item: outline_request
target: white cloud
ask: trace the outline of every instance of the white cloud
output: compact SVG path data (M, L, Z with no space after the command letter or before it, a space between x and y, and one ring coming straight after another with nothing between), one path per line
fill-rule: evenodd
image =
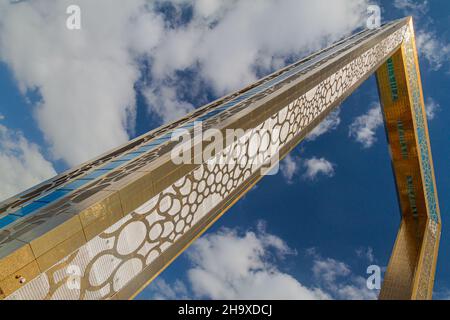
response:
M176 70L182 70L196 64L200 65L200 73L211 85L217 94L222 94L256 80L256 66L268 70L272 69L279 59L291 55L305 53L319 48L332 39L336 39L352 30L362 22L362 16L365 11L367 2L362 0L339 0L331 2L323 0L313 2L293 0L280 1L262 0L256 4L244 0L230 1L219 0L209 1L199 1L185 0L178 3L191 3L193 7L193 19L187 25L168 32L164 42L157 48L153 74L159 78L172 75Z
M357 248L356 253L358 257L366 259L369 263L373 263L375 261L375 257L373 252L373 248L371 247L362 247L358 249Z
M450 300L450 290L445 288L438 291L433 292L433 299L436 300Z
M335 296L337 299L354 300L375 300L378 298L379 292L378 290L369 290L367 287L365 278L358 276L360 277L352 277L351 284L338 285L334 287Z
M170 87L170 96L164 95L164 90L169 89L166 84L178 82L177 71L195 70L195 77L199 78L218 96L242 87L258 79L257 70L268 72L282 66L286 57L302 55L317 49L349 32L359 25L367 2L363 0L335 0L332 5L324 0L317 1L312 4L308 1L288 0L281 2L270 0L260 0L257 5L244 0L204 0L200 1L186 0L171 1L179 12L187 3L193 7L193 18L180 27L166 30L164 38L152 54L152 63L151 76L153 81L145 92L151 111L156 112L164 121L171 120L174 116L192 109L191 103L184 101L182 95L184 89L175 84ZM206 91L205 87L200 90Z
M339 125L341 121L340 117L339 116L340 111L341 110L337 109L335 111L331 112L329 116L328 116L317 126L310 132L306 138L307 141L314 141L320 136L330 131L335 130L336 130Z
M428 120L432 120L435 118L436 114L440 109L441 108L439 103L432 98L430 96L428 99L427 97L425 108L426 106L426 112Z
M292 276L279 270L274 263L269 260L271 251L283 256L291 252L283 240L276 236L261 232L257 233L250 231L240 235L236 230L223 229L218 232L202 238L196 242L188 253L189 258L194 265L188 272L188 278L195 297L218 299L319 299L327 296L318 289L309 289L301 284Z
M312 181L316 179L318 175L323 175L328 177L332 177L335 172L334 167L336 166L324 158L320 158L312 157L314 158L307 159L303 162L303 166L304 166L306 170L303 176L304 178Z
M280 270L277 265L289 256L296 253L280 237L266 232L264 223L259 223L256 231L240 232L236 229L229 229L223 228L217 232L205 236L195 242L187 252L187 256L192 266L187 272L187 281L184 285L180 280L175 280L173 285L169 285L166 281L161 279L156 283L151 285L149 293L151 298L178 299L192 298L197 299L330 299L376 299L376 293L367 289L365 279L352 273L348 265L334 259L321 257L315 250L307 250L307 257L312 258L312 270L304 270L305 275L311 272L312 276L317 283L312 286L304 285L291 275Z
M283 177L285 178L288 184L292 184L294 176L296 175L299 170L299 165L300 159L295 158L290 155L287 155L283 161L282 161L280 166Z
M248 231L243 233L236 230L223 228L217 232L203 237L195 242L187 253L192 266L187 272L188 286L192 298L210 299L329 299L329 295L316 288L309 288L303 285L290 275L278 269L276 262L284 259L286 255L297 254L280 238L266 232L264 223L259 223L256 232ZM170 285L171 290L167 290L166 281L152 285L153 298L159 298L178 299L186 297L185 285L180 285L180 281L176 279L177 289ZM173 296L174 291L180 292Z
M15 132L0 124L0 175L2 182L0 185L0 201L56 175L56 173L51 163L46 160L41 153L37 145L29 142L24 137L20 132Z
M377 299L378 291L370 290L367 288L366 279L361 276L354 275L351 271L350 267L345 263L331 258L322 258L315 250L310 252L313 257L313 266L312 270L315 278L319 284L321 289L332 297L337 299L354 300L372 300Z
M443 40L438 38L433 32L418 32L416 37L416 41L419 54L426 59L430 66L432 71L437 71L441 69L445 63L449 62L450 49L450 45Z
M154 288L155 293L152 299L155 300L169 300L180 299L184 300L188 299L188 291L185 285L181 280L177 280L171 285L165 281L162 277L158 277L158 278L154 280L152 284Z
M316 258L314 262L312 270L314 275L318 278L321 278L327 282L335 282L338 277L347 276L352 272L345 263L337 261L331 258L321 259Z
M177 95L176 88L166 85L160 85L156 86L152 86L144 91L144 95L151 107L151 110L161 117L164 122L169 122L177 119L181 117L194 109L193 105L189 103L179 99Z
M118 0L76 1L81 8L82 30L70 31L65 28L66 9L71 0L56 1L44 0L12 2L0 0L0 59L10 67L23 93L37 90L43 100L34 106L34 114L55 158L62 159L70 165L76 165L126 141L134 126L135 114L135 85L144 69L141 62L145 60L149 73L143 91L152 111L166 122L187 112L194 107L185 94L189 87L180 88L178 71L192 70L197 83L207 84L197 90L205 92L212 89L217 96L256 80L258 70L269 71L282 65L286 57L303 55L347 34L362 24L368 0L305 1L291 0L282 1L260 0L257 4L243 0L178 0L172 2L177 6L192 5L193 19L174 25L163 20L163 14L155 10L155 2L140 0L122 1Z
M349 129L349 136L354 138L357 142L361 143L364 148L369 148L377 141L376 134L376 130L383 125L383 120L380 105L377 103L365 114L356 118L350 126Z
M415 13L416 14L425 14L428 10L428 0L423 1L407 0L394 0L394 6L407 14Z
M335 165L330 162L324 158L319 158L313 157L309 159L305 159L303 160L298 157L288 155L281 163L280 168L283 176L288 184L294 184L294 178L299 175L303 169L302 177L307 180L314 181L320 175L328 177L334 176L335 170Z
M39 126L50 145L55 158L61 158L71 165L76 165L120 144L128 140L127 127L135 112L135 92L133 87L139 76L139 68L133 59L133 52L148 51L155 45L163 25L161 20L151 13L144 10L145 0L130 0L125 2L118 0L80 0L76 2L81 8L82 30L69 31L66 27L66 7L74 1L54 1L38 0L13 3L6 1L0 1L0 59L6 62L12 70L23 92L38 89L42 99L34 111Z

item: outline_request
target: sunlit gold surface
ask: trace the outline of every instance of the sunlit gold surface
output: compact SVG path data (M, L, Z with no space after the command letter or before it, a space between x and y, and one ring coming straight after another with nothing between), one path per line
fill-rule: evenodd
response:
M424 181L424 174L420 157L420 143L426 143L430 160L431 156L420 78L419 68L414 40L412 19L410 23L411 36L410 41L404 43L400 49L377 72L377 77L381 103L385 121L385 126L388 138L401 212L401 224L385 276L383 287L380 294L380 299L431 299L440 233L440 216L437 222L432 220L428 206ZM413 94L420 95L420 100L422 104L423 124L417 123L413 101ZM407 50L414 54L415 69L418 75L417 79L413 79L406 61ZM423 125L425 130L425 141L420 141L416 133L418 125ZM419 81L418 92L413 91L418 89L410 85L413 80ZM389 72L389 68L394 68L395 82ZM431 166L432 180L435 187L433 170ZM439 207L437 203L437 194L435 194L437 209L439 215Z
M0 247L0 299L19 291L27 291L19 297L34 298L112 298L121 299L133 297L144 285L153 279L260 179L262 175L244 169L222 199L209 208L197 223L190 223L190 229L184 229L171 239L166 236L153 243L160 255L118 290L99 294L101 288L89 282L89 272L95 269L95 262L111 255L125 263L131 260L148 259L139 252L139 247L127 254L121 254L117 244L120 238L126 242L137 235L134 231L127 234L124 230L132 224L141 225L153 213L142 208L155 198L156 207L161 213L162 199L169 194L179 203L187 203L189 196L180 194L180 187L190 181L197 186L204 179L195 174L204 164L175 165L170 158L170 153L161 151L160 155L134 170L121 170L121 176L109 180L105 178L70 199L68 205L56 205L47 210L48 220L18 234L12 233L12 240ZM376 70L388 137L390 146L402 217L398 235L389 264L380 298L415 299L431 298L441 224L431 221L425 191L419 144L416 132L417 127L411 97L415 89L408 80L408 70L405 60L405 30L413 36L412 20L403 20L395 23L390 30L384 29L367 41L360 43L338 59L322 61L318 67L286 84L277 92L269 92L240 109L236 108L233 112L208 125L224 132L231 128L254 129L270 122L271 129L287 127L286 138L276 132L282 142L278 157L283 158L336 107ZM66 290L65 283L70 275L66 272L69 265L87 269L81 280L80 292ZM393 62L398 99L392 101L392 84L385 61L387 52L394 53ZM117 276L117 269L105 281L107 287L112 289L124 275ZM166 214L162 216L168 224L183 220L178 213L171 215ZM29 285L35 278L46 279L48 287L39 292L37 282ZM398 120L402 120L402 142L400 144ZM213 185L214 189L226 184L219 178ZM414 211L411 204L411 184L414 190ZM210 198L197 206L202 207L213 202ZM217 172L223 177L227 170L218 167ZM414 67L419 68L414 46ZM147 235L153 225L154 221L148 225ZM431 159L427 132L428 155ZM249 144L242 143L244 150ZM105 265L99 272L110 267ZM189 210L195 211L188 203Z

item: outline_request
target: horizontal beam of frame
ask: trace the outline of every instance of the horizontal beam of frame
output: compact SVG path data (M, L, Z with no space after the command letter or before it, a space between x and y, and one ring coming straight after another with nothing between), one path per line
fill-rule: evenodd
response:
M12 261L21 267L15 270L10 267L8 276L0 281L0 287L8 299L53 298L93 299L131 296L135 290L157 274L212 222L216 219L254 183L262 178L260 165L254 166L252 161L261 155L265 164L272 162L274 147L277 155L283 157L329 113L347 97L400 47L407 29L407 20L402 20L371 32L365 37L337 51L307 68L268 88L249 101L203 122L203 129L214 128L224 133L229 129L243 129L249 131L246 136L225 146L224 154L233 149L242 151L236 165L207 164L175 165L168 149L161 150L161 155L149 162L146 156L139 157L133 164L137 170L116 170L113 178L101 179L84 194L77 193L68 201L62 201L44 213L51 217L47 222L12 239L18 242L3 252L3 261ZM32 253L25 260L19 261L18 249ZM26 275L28 281L19 284L18 279ZM78 285L71 284L75 276ZM268 146L262 147L264 141L269 141Z

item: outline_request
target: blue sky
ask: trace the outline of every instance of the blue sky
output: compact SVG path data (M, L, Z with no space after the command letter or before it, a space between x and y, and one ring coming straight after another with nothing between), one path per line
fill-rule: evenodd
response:
M160 125L247 83L354 30L360 23L368 2L361 0L338 0L333 8L322 9L306 1L287 1L280 7L268 0L250 19L251 8L245 2L203 1L159 1L149 4L142 0L132 0L122 9L114 0L103 4L113 6L112 15L100 24L90 20L99 9L85 1L76 1L87 15L83 36L69 35L69 42L52 47L65 31L55 31L40 20L39 10L49 5L47 1L15 9L4 0L0 5L0 39L0 172L2 177L1 198L6 197ZM378 293L365 288L366 269L370 264L386 267L399 224L399 211L386 139L380 116L375 78L371 76L321 128L321 132L300 144L284 162L279 175L266 177L140 294L138 298L197 298L288 297L301 298L372 299ZM420 48L423 86L430 116L429 126L443 225L441 245L436 277L435 298L450 298L450 243L445 215L450 204L449 147L450 131L446 125L450 112L446 106L450 98L448 89L450 66L450 4L445 0L425 2L399 0L380 2L383 22L413 14ZM267 29L249 31L249 25L263 22L267 11L274 21ZM27 15L37 31L20 26L19 19ZM16 36L36 32L27 45ZM284 19L289 12L298 14L300 22ZM58 10L52 8L49 21L59 21ZM288 37L274 35L269 28L278 28L279 34L288 33ZM238 35L232 27L238 23L244 31ZM134 10L143 5L148 9L143 15ZM138 15L131 27L127 18ZM68 148L63 141L71 141ZM82 47L86 43L94 48Z

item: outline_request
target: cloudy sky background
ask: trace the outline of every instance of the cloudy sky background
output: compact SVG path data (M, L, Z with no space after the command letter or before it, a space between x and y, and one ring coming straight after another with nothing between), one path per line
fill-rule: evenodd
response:
M415 21L442 214L448 206L449 192L448 163L450 156L448 147L449 131L446 124L450 114L446 107L450 66L449 4L445 1L288 0L178 0L166 1L126 0L17 1L0 0L0 199L6 198L71 167L79 164L223 95L239 88L364 26L368 4L381 5L383 22L413 14ZM366 269L371 263L386 267L399 223L398 207L375 82L373 76L283 161L280 174L266 178L143 292L138 298L243 298L374 299L378 293L365 287ZM450 258L445 225L435 291L437 299L450 297ZM81 7L81 30L71 31L66 28L66 7L75 3Z

